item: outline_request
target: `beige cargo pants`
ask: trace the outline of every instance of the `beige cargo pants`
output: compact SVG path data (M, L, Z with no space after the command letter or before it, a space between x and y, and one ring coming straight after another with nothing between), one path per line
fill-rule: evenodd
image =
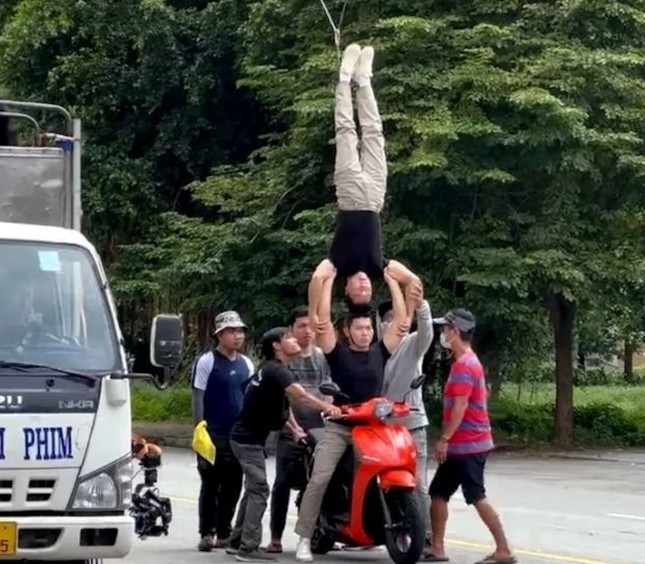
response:
M336 89L335 111L336 151L334 178L338 208L344 211L372 211L378 213L382 210L386 191L387 167L382 121L371 84L358 88L356 98L359 125L361 130L360 151L356 125L354 118L351 87L350 83L339 82Z
M325 434L321 441L316 445L314 461L312 472L301 502L298 519L294 530L299 536L310 539L314 532L321 508L324 496L335 469L346 449L351 443L351 429L329 421L325 427Z

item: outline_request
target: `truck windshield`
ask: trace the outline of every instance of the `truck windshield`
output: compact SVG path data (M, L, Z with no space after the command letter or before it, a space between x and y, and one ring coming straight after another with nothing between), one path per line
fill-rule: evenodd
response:
M109 372L120 368L121 364L113 326L104 292L90 253L77 246L48 243L25 243L4 240L0 244L0 361L15 361L41 364L83 372Z

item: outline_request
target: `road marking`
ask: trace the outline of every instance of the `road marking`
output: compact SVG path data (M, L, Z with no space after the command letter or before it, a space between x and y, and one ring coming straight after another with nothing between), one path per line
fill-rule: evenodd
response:
M627 562L592 559L557 553L550 553L537 550L521 549L516 549L513 551L518 555L533 557L553 562L560 562L570 564L625 564ZM452 545L470 549L486 551L491 549L491 545L466 540L454 539L447 539L447 543ZM181 497L171 496L170 500L194 505L198 503L196 499ZM297 521L297 516L292 514L287 514L287 521L294 523ZM628 517L645 520L645 517L631 516L626 516ZM621 514L607 514L613 516L618 516Z
M645 521L645 516L633 515L626 514L612 513L608 513L607 516L615 518L628 519L630 520Z
M520 555L538 558L549 561L566 563L571 564L627 564L626 562L590 559L586 558L563 554L546 552L537 550L521 549L514 549L515 555ZM452 539L447 539L447 543L457 546L474 549L491 550L491 545L462 540Z

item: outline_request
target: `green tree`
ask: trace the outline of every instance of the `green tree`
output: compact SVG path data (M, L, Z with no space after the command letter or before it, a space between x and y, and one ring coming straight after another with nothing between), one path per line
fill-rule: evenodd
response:
M580 303L591 298L613 277L617 247L628 264L639 261L642 239L638 213L642 206L639 183L643 170L641 107L645 90L641 76L644 16L640 2L505 2L483 1L464 3L353 2L347 12L347 38L376 44L378 67L374 78L385 120L390 167L388 208L386 212L388 251L407 260L433 283L429 293L442 304L458 299L492 302L485 316L513 342L518 325L537 330L542 310L550 319L556 360L556 440L566 445L573 437L573 359L576 313ZM266 147L239 173L214 174L196 193L196 198L219 205L227 200L231 230L254 225L267 270L284 259L284 250L314 240L311 226L321 225L330 212L323 205L333 199L329 180L332 166L332 90L337 61L321 14L312 3L264 1L254 2L246 28L246 82L274 112L273 132ZM235 256L243 265L259 264L258 247L249 246L252 257ZM265 287L272 294L295 280L284 275L280 284ZM315 247L320 257L326 249L319 236ZM253 281L257 300L269 300ZM273 240L274 250L265 249L266 238ZM508 301L496 309L496 296Z

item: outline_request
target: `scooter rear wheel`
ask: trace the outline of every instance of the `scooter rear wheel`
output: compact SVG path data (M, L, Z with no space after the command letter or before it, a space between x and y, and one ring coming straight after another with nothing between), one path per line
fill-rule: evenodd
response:
M426 520L423 508L423 502L418 491L392 489L385 496L388 507L393 524L401 525L385 532L385 544L390 557L395 564L416 564L422 555L425 544L425 528Z

